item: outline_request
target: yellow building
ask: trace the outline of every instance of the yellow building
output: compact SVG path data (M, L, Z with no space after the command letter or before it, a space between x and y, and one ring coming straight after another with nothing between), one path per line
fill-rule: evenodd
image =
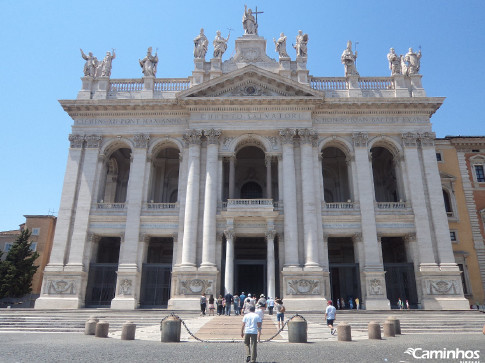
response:
M469 301L470 305L483 304L485 299L484 286L485 282L482 278L474 240L472 226L463 185L463 179L459 161L457 149L451 138L447 137L443 139L436 139L435 143L438 163L443 190L443 195L445 202L445 206L448 218L450 233L455 260L462 272L462 279L464 294Z

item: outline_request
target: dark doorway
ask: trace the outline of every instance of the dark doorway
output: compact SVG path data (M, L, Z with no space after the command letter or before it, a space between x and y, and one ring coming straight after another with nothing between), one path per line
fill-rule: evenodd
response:
M345 308L350 308L349 300L352 300L353 308L356 308L354 299L359 298L362 302L360 290L360 279L359 264L355 262L353 241L351 237L330 237L328 240L328 248L330 275L332 296L332 300L337 301L337 299L345 301ZM338 306L336 302L334 305Z
M266 266L267 250L266 239L263 237L237 237L235 241L234 282L235 293L240 293L243 291L247 293L261 294L262 293L266 294L267 284L267 275Z
M150 239L147 254L147 262L143 264L142 273L140 303L140 307L166 307L170 296L171 275L173 251L173 238L169 237L155 237Z
M116 283L120 245L120 237L102 237L99 242L96 250L94 262L90 264L89 274L86 295L85 307L103 307L110 306L111 300L115 297L116 287Z
M418 301L415 276L413 263L407 260L405 243L402 237L382 237L382 251L386 282L387 298L390 300L391 308L400 308L397 304L399 297L404 303L407 299L411 308L417 308Z

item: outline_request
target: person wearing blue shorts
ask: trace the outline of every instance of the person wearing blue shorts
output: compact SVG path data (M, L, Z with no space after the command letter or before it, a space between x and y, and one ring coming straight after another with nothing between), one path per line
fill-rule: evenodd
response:
M285 308L281 299L277 298L275 300L275 308L277 313L278 329L279 331L280 329L280 321L281 323L281 327L285 326L284 325L284 318Z
M330 331L332 335L335 335L336 331L336 329L334 329L333 325L336 315L336 309L333 305L332 301L330 300L328 300L325 315L325 319L327 320L327 324L330 328Z

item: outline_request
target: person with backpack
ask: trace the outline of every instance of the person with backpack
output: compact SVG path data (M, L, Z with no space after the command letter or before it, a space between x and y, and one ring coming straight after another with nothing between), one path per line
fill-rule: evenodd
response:
M278 329L279 330L285 325L284 324L284 314L286 310L283 304L282 300L277 297L275 300L275 308L277 313ZM281 323L281 328L280 327L280 321Z

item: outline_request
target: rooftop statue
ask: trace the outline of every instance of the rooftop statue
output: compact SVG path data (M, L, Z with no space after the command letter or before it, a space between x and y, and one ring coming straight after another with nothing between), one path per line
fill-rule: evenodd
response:
M296 49L297 57L305 57L307 56L307 52L308 34L303 34L301 30L299 30L298 34L296 37L296 44L292 46Z
M399 75L402 74L401 65L401 61L402 55L398 56L395 52L394 48L390 48L390 52L388 53L387 58L389 62L389 68L391 71L391 76L395 75Z
M87 56L82 49L80 49L81 53L83 59L86 60L83 71L85 76L95 77L96 75L96 69L98 65L98 61L96 57L93 56L92 52L89 52Z
M252 10L251 9L247 9L247 5L245 5L245 9L242 21L244 30L244 34L252 34L256 35L258 34L257 29L258 29L258 25L255 18L252 14Z
M406 75L412 75L419 74L420 65L421 51L421 49L418 53L414 53L413 49L411 48L410 47L408 52L404 57L403 62L406 66Z
M97 76L106 77L110 77L111 73L112 65L113 58L114 60L116 56L114 48L111 53L108 51L102 62L98 65Z
M213 42L214 49L214 53L213 54L214 58L222 58L222 56L226 50L227 48L227 43L229 39L230 35L230 31L226 40L222 35L221 37L221 33L219 30L216 32L216 36Z
M146 56L143 60L139 60L140 65L142 69L142 73L143 73L145 77L155 77L157 69L158 58L157 53L157 51L153 57L152 54L152 47L149 47L147 51L147 55Z
M194 58L199 59L204 59L208 49L208 40L204 33L204 30L205 29L201 28L200 33L194 40Z
M281 33L277 41L274 37L273 40L275 44L275 50L279 55L280 58L287 57L289 57L286 51L286 41L287 37L283 34L285 33Z
M352 42L349 40L347 43L347 47L343 52L341 58L341 63L344 64L345 70L345 76L359 76L359 74L356 68L355 62L357 57L357 52L356 50L355 55L352 51Z

